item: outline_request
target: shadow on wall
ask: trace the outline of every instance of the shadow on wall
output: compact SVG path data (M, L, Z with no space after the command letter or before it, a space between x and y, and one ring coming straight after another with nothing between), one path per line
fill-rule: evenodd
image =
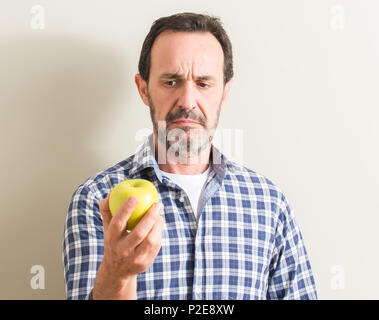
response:
M0 299L65 299L61 245L64 223L70 198L76 187L88 177L101 169L102 165L88 144L99 131L106 132L106 120L112 113L115 103L124 90L125 63L120 55L108 47L82 39L66 35L45 33L37 36L21 35L0 41L0 73L1 181L1 199L2 211L0 223L2 262L0 278L2 285L0 292ZM32 290L30 283L32 276L31 269L32 265L42 265L45 270L45 290Z

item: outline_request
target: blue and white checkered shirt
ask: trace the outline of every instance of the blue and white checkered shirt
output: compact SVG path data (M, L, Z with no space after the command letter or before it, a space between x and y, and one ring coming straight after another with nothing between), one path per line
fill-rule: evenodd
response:
M137 299L317 299L316 287L309 260L299 228L287 200L281 190L265 177L227 159L217 148L212 145L212 170L207 180L197 220L187 195L181 188L162 174L155 159L152 147L153 136L151 134L137 153L112 167L91 177L78 187L74 193L70 202L63 237L63 260L66 285L67 299L91 299L91 294L98 268L103 258L103 227L99 204L116 184L127 179L143 178L151 181L159 191L160 200L164 205L164 216L165 224L162 236L162 246L152 265L144 272L137 275Z

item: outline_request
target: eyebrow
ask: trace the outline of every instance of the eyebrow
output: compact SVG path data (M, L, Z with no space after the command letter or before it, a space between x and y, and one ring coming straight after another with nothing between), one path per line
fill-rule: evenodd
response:
M184 79L184 75L176 73L163 73L162 75L161 73L160 79L180 79L180 80ZM210 75L202 75L198 76L195 76L195 79L198 80L209 80L216 81L216 78Z

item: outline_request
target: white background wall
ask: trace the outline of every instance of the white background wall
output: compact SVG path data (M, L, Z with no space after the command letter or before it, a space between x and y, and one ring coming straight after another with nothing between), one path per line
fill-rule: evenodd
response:
M63 228L69 202L73 192L85 179L131 155L140 143L135 135L143 129L151 130L149 110L141 101L134 83L142 43L154 19L174 13L188 11L213 14L221 18L233 44L235 73L230 99L220 118L219 130L230 129L232 134L243 133L243 165L267 176L285 192L295 213L306 243L314 273L320 299L379 299L378 251L379 181L378 121L379 37L378 2L374 0L351 1L341 0L151 1L81 0L50 1L4 0L0 2L0 201L1 205L0 226L0 299L64 299L65 295L61 249ZM42 266L45 272L45 289L33 289L31 268L36 265ZM37 11L30 10L36 5L41 5L45 16L44 29L38 29ZM232 149L224 151L232 157L241 153Z

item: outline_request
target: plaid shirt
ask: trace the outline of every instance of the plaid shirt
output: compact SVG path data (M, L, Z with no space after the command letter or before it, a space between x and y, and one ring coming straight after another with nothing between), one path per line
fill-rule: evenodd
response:
M271 181L259 174L227 159L216 147L212 144L212 170L206 182L206 187L199 208L200 216L196 219L190 202L184 191L167 177L163 176L154 157L152 147L153 135L150 135L137 153L112 167L91 177L78 187L72 196L65 225L63 239L63 260L67 299L91 299L94 282L98 268L103 258L103 228L99 204L116 184L127 179L143 178L152 181L159 192L160 200L164 205L164 216L165 224L162 236L162 246L152 265L144 272L137 275L137 299L317 299L315 283L301 233L285 196Z

